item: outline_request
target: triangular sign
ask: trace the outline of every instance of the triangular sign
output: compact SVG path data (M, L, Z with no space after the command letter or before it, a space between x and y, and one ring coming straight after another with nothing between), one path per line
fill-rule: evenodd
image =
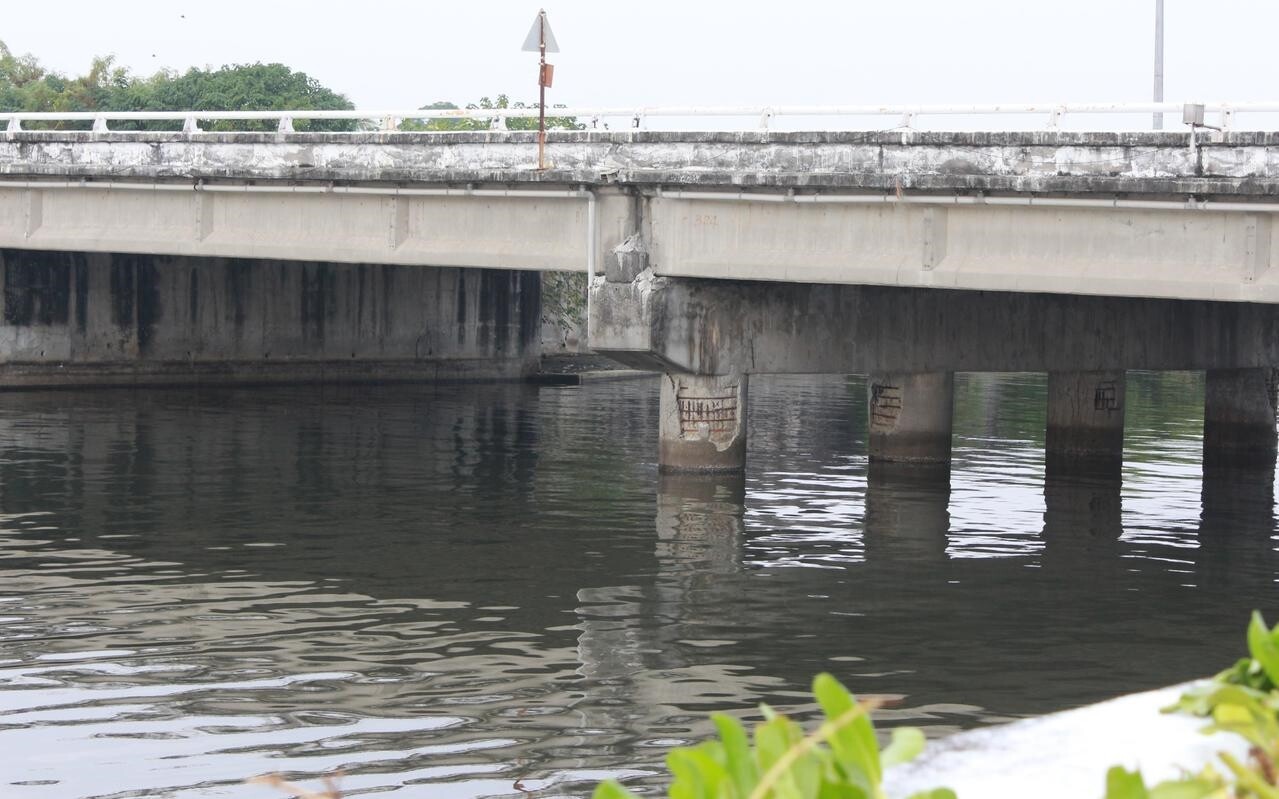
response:
M540 36L544 32L546 48L546 52L551 53L560 52L544 10L540 12L535 19L522 47L523 51L540 52Z

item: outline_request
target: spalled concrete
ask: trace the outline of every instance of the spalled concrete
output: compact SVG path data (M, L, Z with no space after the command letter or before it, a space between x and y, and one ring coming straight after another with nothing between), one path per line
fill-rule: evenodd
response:
M659 466L663 472L740 472L745 468L747 429L747 375L703 376L680 374L666 374L661 378L659 438Z

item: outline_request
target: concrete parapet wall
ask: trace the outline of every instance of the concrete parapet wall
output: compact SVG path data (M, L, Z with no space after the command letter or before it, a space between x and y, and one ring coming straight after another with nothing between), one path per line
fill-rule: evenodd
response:
M549 170L537 171L535 133L298 133L290 134L28 131L3 134L0 140L0 175L168 179L177 178L382 182L624 183L711 186L756 186L1035 192L1116 192L1148 194L1270 194L1279 182L1279 133L1243 132L1201 138L1193 148L1186 132L1112 133L1042 132L645 132L552 131L548 135Z
M0 250L0 291L4 299L0 325L0 386L154 383L474 379L517 378L534 368L540 324L540 275L529 272L157 256Z

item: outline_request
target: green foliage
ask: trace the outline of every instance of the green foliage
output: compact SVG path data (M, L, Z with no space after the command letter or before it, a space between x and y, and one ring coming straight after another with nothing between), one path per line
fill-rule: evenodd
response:
M110 95L101 109L117 111L178 110L351 110L354 106L345 96L335 93L304 73L294 71L280 63L258 64L226 66L216 70L189 69L185 74L161 72L147 79L133 81L127 90ZM356 126L353 120L295 120L294 126L298 131L351 130ZM277 123L273 121L203 122L203 128L210 130L246 129L251 130L274 130ZM124 123L116 123L116 127L124 129Z
M87 74L72 79L43 68L33 55L16 56L0 41L0 110L42 112L98 111L205 111L353 109L351 101L327 88L309 76L278 63L225 66L215 70L191 69L182 74L164 71L143 79L116 65L112 56L94 58ZM355 128L354 121L297 120L294 127L299 130L346 130ZM275 121L205 123L206 129L275 130ZM143 123L114 122L115 129L173 129L174 121ZM53 128L87 128L89 123L47 123Z
M1209 769L1203 774L1190 778L1166 781L1148 788L1139 771L1130 772L1119 766L1113 766L1106 775L1106 799L1205 799L1216 796L1225 799L1231 794L1222 792L1227 789L1221 778Z
M400 123L399 129L403 131L460 131L489 130L491 119L445 118L437 118L424 120L407 119ZM529 105L519 102L512 103L506 94L498 94L496 98L482 97L478 103L467 104L466 108L472 110L537 108L536 104ZM546 129L579 130L584 129L585 125L573 117L547 116L546 121ZM538 130L538 121L536 117L527 118L507 118L505 122L507 130ZM456 110L460 107L448 101L438 101L421 107L425 110Z
M584 272L567 272L549 271L542 273L542 311L544 320L553 321L564 327L570 326L582 329L585 323L587 277Z
M797 723L763 705L764 721L754 727L753 744L741 722L720 713L712 717L720 739L670 751L667 762L673 778L668 790L669 799L884 799L882 780L884 768L911 760L923 750L924 738L919 729L895 728L890 745L881 753L866 703L859 703L834 677L823 673L814 680L813 692L827 720L807 737ZM613 780L598 785L593 799L635 799L635 795ZM911 799L955 799L954 793L945 788L914 795Z

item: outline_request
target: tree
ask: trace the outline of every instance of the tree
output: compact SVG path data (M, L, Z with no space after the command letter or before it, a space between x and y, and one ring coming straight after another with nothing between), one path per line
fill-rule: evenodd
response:
M102 108L113 111L176 110L221 111L276 110L351 110L355 107L348 98L327 88L305 73L292 70L281 63L257 64L224 66L216 70L190 69L182 75L164 71L147 79L134 81L122 91L111 94ZM295 120L294 125L297 130L350 130L355 128L355 120ZM254 129L274 130L275 122L222 121L204 124L208 130Z
M233 65L214 70L192 68L181 74L164 70L144 79L115 64L114 55L93 58L88 73L75 79L45 69L32 54L16 56L0 41L0 111L128 111L349 110L355 108L348 98L327 88L308 75L278 63ZM353 130L356 126L355 120L296 120L295 127L300 130ZM275 122L223 122L205 124L210 130L274 129ZM173 121L147 123L115 122L117 129L173 128ZM59 128L85 128L90 124L65 122L46 125Z
M436 118L427 120L407 119L402 121L398 130L407 131L449 131L486 130L490 128L491 119L475 118ZM469 104L465 108L473 110L538 108L536 104L528 105L521 102L512 103L506 94L498 94L496 98L482 97L478 103ZM574 117L561 117L547 116L546 121L547 129L581 130L586 127ZM505 120L507 130L538 130L537 116L532 117L509 118ZM460 108L456 104L446 101L439 101L420 107L424 110L449 110ZM565 107L561 105L552 107Z

